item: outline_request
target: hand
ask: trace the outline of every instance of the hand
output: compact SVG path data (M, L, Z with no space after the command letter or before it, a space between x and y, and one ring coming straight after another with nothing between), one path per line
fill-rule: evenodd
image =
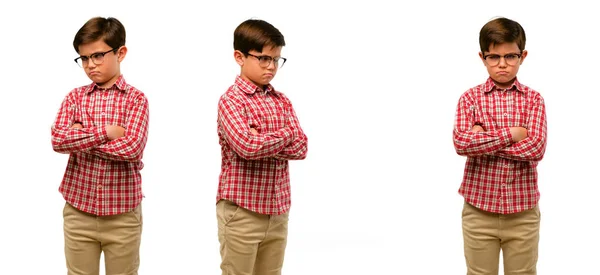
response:
M75 123L69 128L74 129L82 129L83 127L81 123L75 122L77 123Z
M125 128L115 125L107 125L105 127L109 140L114 140L124 136Z
M483 132L485 132L485 129L480 125L474 125L471 131L474 133Z
M255 135L259 135L258 131L254 128L250 128L250 130L251 134Z
M520 127L510 127L510 132L512 136L512 141L516 143L524 139L528 136L528 132L526 128Z

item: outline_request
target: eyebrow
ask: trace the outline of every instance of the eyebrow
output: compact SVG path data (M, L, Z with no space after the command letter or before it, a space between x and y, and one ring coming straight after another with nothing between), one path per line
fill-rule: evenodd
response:
M105 53L106 55L106 51L96 51L98 52L94 52L88 55L78 55L81 57L89 57L96 54L100 54Z
M505 55L518 55L523 53L512 52L508 52L510 53L502 54L494 53L490 53L486 54L487 56L492 55L504 56Z

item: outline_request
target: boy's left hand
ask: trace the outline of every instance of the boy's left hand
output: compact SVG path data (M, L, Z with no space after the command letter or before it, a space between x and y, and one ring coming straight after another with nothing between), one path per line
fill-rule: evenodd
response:
M81 123L74 123L71 127L71 129L82 129L83 127Z

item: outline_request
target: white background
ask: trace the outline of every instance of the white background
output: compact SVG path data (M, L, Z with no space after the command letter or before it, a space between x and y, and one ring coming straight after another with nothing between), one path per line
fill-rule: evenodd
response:
M248 17L267 20L283 32L287 44L282 53L289 60L272 83L289 96L309 139L308 159L290 163L293 200L284 274L465 274L461 225L462 198L458 193L465 159L454 152L451 133L456 103L463 91L486 80L486 70L477 55L479 30L488 20L500 15L519 21L526 30L528 55L518 75L521 82L541 92L546 101L549 135L546 157L539 165L542 219L538 274L592 274L597 270L598 250L598 134L599 21L592 6L584 1L543 2L535 1L421 1L392 5L381 1L341 2L223 1L211 1L209 6L176 1L134 3L124 1L4 1L0 6L0 113L1 120L0 185L0 274L65 274L62 222L63 201L58 189L68 158L53 151L50 142L50 126L64 96L73 88L90 83L83 71L72 61L77 55L71 44L76 31L92 16L115 16L126 26L128 53L121 69L127 81L147 94L151 109L150 134L144 157L143 186L146 197L143 204L144 222L140 274L221 274L214 201L221 159L216 130L217 101L240 71L233 59L233 29Z

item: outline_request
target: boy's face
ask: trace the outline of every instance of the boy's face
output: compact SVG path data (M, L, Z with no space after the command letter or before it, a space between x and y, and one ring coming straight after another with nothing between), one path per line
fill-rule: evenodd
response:
M112 48L103 41L99 40L94 42L80 45L79 48L79 53L80 57L84 57L80 60L82 68L83 68L87 76L101 88L107 88L113 85L120 75L120 63L125 57L127 50L126 46L122 46L115 51L111 51Z
M526 57L528 52L525 49L522 53L517 45L514 41L513 43L506 43L491 45L488 51L479 54L480 57L487 69L490 76L498 87L502 89L510 87L514 81L520 66Z
M252 51L246 56L239 51L234 51L234 57L236 61L241 67L241 71L240 75L243 79L251 81L256 85L262 88L265 85L269 84L270 82L275 76L279 67L284 61L283 59L279 60L277 64L274 60L278 60L281 56L282 47L264 46L262 52Z

